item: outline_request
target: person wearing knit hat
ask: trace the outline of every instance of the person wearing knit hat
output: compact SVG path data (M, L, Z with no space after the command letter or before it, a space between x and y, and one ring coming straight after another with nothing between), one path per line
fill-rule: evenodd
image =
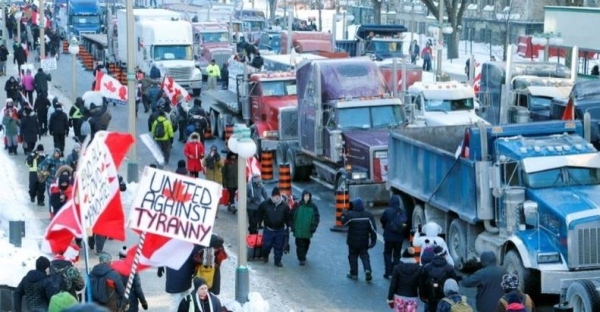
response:
M508 304L506 307L506 311L515 312L527 312L527 310L523 303L522 304L521 300L516 293L510 293L508 297Z
M256 224L264 224L263 235L263 243L261 253L264 257L264 263L268 262L271 249L274 249L274 263L278 268L283 266L281 261L284 251L289 253L289 244L285 244L289 241L289 232L292 222L292 213L287 201L283 200L278 187L274 187L271 193L271 197L267 199L259 205L256 216Z
M223 164L222 173L222 184L228 191L230 195L229 198L228 211L234 214L238 211L235 204L235 195L237 191L238 185L238 175L237 171L238 163L238 155L230 151L229 151Z
M62 291L57 294L51 297L48 312L61 312L68 308L72 307L78 304L77 300L74 296L67 292Z
M15 311L47 311L49 306L49 299L60 291L56 282L48 275L50 266L50 260L47 258L42 256L36 259L35 270L31 270L26 274L18 285L14 293L14 304Z
M209 292L207 283L204 279L196 277L193 281L194 291L183 298L179 304L178 311L210 312L219 312L223 309L220 301L217 296ZM193 305L193 308L190 306Z
M504 293L503 289L501 285L502 278L506 271L503 266L498 265L495 253L491 251L486 251L481 253L480 258L480 262L482 266L478 271L462 280L460 284L464 287L477 287L476 304L477 311L494 311L498 301Z
M93 267L89 275L92 287L95 285L102 285L107 284L103 286L105 293L98 291L92 293L93 301L101 303L112 311L120 311L120 309L125 303L124 292L125 294L125 284L123 283L123 279L118 272L111 267L112 257L107 253L101 253L99 256L99 263Z
M62 104L58 103L55 107L55 111L51 115L49 121L49 132L53 137L53 143L56 148L60 149L61 153L64 153L65 147L65 140L69 133L69 118L67 114L63 110Z
M510 297L513 297L513 301L517 301L514 297L518 298L518 301L522 303L525 307L527 311L534 311L535 305L533 301L529 295L524 293L519 289L520 281L518 275L511 273L506 273L502 278L501 286L504 290L505 294L501 297L497 304L497 308L496 311L509 311L508 307L510 303Z
M73 146L72 152L67 156L66 161L67 165L68 165L72 168L77 168L77 163L80 156L81 146L81 144L77 143L76 142Z
M391 276L391 280L388 292L388 303L393 310L395 311L418 311L419 299L419 290L421 274L421 268L420 264L416 262L414 248L409 247L402 252L399 264L394 267Z
M50 265L50 275L58 277L58 287L61 292L67 292L76 297L78 291L81 291L85 286L85 282L82 275L73 263L78 260L80 251L78 245L71 245L63 253L56 254Z
M471 307L467 301L467 297L459 295L459 287L457 282L455 279L449 278L444 283L443 289L445 298L439 302L435 311L442 312L448 312L454 309L453 306L459 305L461 311L473 311L472 307Z
M188 171L186 167L186 161L182 159L178 161L176 170L175 171L176 174L185 175L183 176L188 176Z
M40 182L37 169L42 162L46 159L46 155L44 153L44 148L42 144L37 144L36 151L29 154L25 162L29 170L29 196L31 203L35 202L37 197L37 202L38 206L44 206L45 192L45 182Z
M430 263L426 264L422 269L423 292L420 293L421 297L427 300L429 312L437 312L438 303L446 296L443 290L444 282L448 279L460 280L460 278L454 270L453 266L446 261L444 248L440 246L435 246L432 251L434 255Z

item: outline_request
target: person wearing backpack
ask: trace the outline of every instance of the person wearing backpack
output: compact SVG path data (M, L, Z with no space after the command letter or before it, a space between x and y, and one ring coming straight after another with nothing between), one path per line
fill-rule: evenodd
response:
M491 251L486 251L481 254L480 259L482 268L473 274L463 279L461 283L463 287L477 287L476 304L477 311L494 311L498 301L504 293L503 289L501 286L502 278L506 271L502 266L497 265L497 261L495 253Z
M443 289L445 297L438 303L437 307L436 312L473 312L473 308L469 305L467 301L467 297L459 294L459 289L457 281L451 278L449 278L444 282Z
M121 276L111 267L112 257L108 254L104 253L99 256L99 264L95 265L90 273L90 284L92 295L92 301L93 301L107 308L111 311L119 311L127 305L124 297L125 285L123 284Z
M420 288L420 296L422 301L425 302L427 307L424 311L435 312L439 302L441 300L445 297L443 286L446 280L450 278L456 280L460 279L454 270L453 266L447 263L445 258L446 252L442 247L436 246L433 250L434 256L431 262L423 267L423 271Z
M383 255L385 270L383 277L388 280L391 276L393 268L399 263L400 256L407 226L407 219L404 207L401 199L399 195L392 195L389 200L388 204L388 208L385 209L380 219L381 225L384 230L383 234L384 242L384 248Z
M160 111L158 118L152 123L151 133L154 139L161 149L166 164L170 163L169 162L171 146L174 137L172 124L166 113L164 111Z
M80 272L73 264L79 257L79 248L71 246L62 254L57 254L50 265L50 275L54 277L57 282L60 291L69 292L73 297L77 297L77 292L82 290L85 286L84 280Z
M510 304L509 300L511 296L516 296L525 308L527 312L534 312L536 311L534 302L529 295L523 293L519 288L520 283L517 274L507 273L502 278L501 286L504 290L505 294L501 297L497 304L495 312L502 312L509 311L509 304Z

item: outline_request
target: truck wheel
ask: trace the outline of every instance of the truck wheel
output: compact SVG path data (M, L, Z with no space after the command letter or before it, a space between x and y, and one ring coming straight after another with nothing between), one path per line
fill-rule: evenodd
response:
M467 231L465 222L458 218L456 218L451 222L447 239L448 251L450 255L454 260L456 269L461 270L464 268L464 261L466 254L466 235Z
M506 272L516 274L521 282L519 286L520 290L528 294L539 293L539 289L535 289L535 282L532 275L530 270L524 267L522 260L520 256L516 250L510 250L505 254L503 265L506 271Z
M196 89L192 89L193 93L194 96L196 97L200 96L201 92L201 88L194 88Z
M417 227L419 225L424 225L426 221L424 211L421 205L417 204L414 208L412 214L412 221L413 227Z
M568 288L566 296L567 301L569 302L574 311L584 311L582 312L600 311L600 297L595 285L592 281L588 280L579 280L572 283Z
M217 137L219 137L219 134L217 122L218 116L216 111L212 110L211 110L209 115L211 130L212 135L216 138Z

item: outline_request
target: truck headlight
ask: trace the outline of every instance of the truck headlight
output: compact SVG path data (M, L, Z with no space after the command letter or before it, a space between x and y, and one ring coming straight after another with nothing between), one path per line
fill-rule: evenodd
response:
M277 137L279 136L278 131L272 130L265 130L267 131L263 131L263 137Z
M538 253L537 256L537 261L539 264L542 263L553 263L560 262L561 260L560 254L557 252L547 252L545 253Z
M197 79L202 79L202 74L200 69L198 68L194 68L192 76L192 79L196 80Z
M352 172L351 176L352 180L359 180L366 179L367 177L367 173L365 172Z

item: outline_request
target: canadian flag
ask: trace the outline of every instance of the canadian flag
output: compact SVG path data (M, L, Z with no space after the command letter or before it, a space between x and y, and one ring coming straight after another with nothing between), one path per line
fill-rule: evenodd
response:
M165 266L177 270L188 260L194 248L194 244L184 241L150 233L146 233L144 242L138 262L137 270L140 271L152 267L161 267ZM134 245L128 250L127 255L123 262L117 265L121 267L114 268L118 271L130 272L133 261L134 261L138 245Z
M39 26L41 23L41 15L37 12L32 10L31 17L32 24L37 25ZM46 15L45 17L45 28L50 28L51 26L51 21Z
M481 76L481 72L482 68L480 63L476 62L475 65L474 72L473 85L474 91L477 95L479 93L480 89Z
M167 75L164 79L162 85L161 89L164 91L171 101L172 105L176 105L178 103L177 99L178 95L182 95L186 101L191 101L192 98L189 93L185 89L175 82L173 78Z
M97 91L101 93L105 97L122 101L127 101L128 92L127 87L122 85L118 80L106 74L101 71L97 71L95 79L96 83L93 91Z
M248 182L250 182L251 178L255 175L261 175L261 172L260 163L255 157L251 157L247 159L246 164L246 174Z
M116 239L121 241L125 239L125 218L121 202L119 187L119 180L116 170L120 165L124 159L129 148L133 143L133 138L130 134L113 132L99 131L93 140L102 140L112 157L112 161L115 165L110 164L109 167L110 198L105 207L102 207L100 215L92 228L93 233ZM51 221L46 231L42 245L42 250L48 253L62 254L66 251L74 238L79 238L83 237L83 228L81 212L78 197L79 183L82 183L80 175L76 175L73 188L74 195L64 205Z

